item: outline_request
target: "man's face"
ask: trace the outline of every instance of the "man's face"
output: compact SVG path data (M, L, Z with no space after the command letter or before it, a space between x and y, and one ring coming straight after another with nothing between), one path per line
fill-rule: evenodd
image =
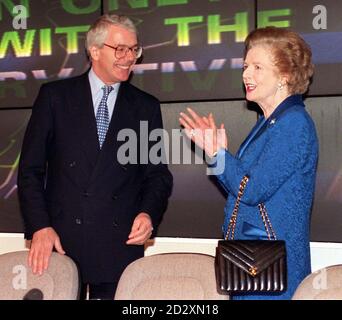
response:
M112 84L128 80L129 76L136 61L135 57L131 50L128 50L126 55L121 58L116 58L114 49L104 45L102 48L92 47L90 50L92 58L92 67L97 76L106 84ZM126 46L131 48L138 45L137 41L137 37L135 33L118 26L110 26L105 42L106 44L113 47L122 46Z

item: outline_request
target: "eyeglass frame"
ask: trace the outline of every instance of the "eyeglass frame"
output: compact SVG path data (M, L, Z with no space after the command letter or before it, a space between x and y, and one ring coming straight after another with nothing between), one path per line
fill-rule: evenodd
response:
M117 45L116 47L109 45L105 43L103 43L103 45L108 47L114 50L115 50L114 54L117 59L123 58L123 57L127 56L128 51L130 51L136 59L138 59L142 56L143 48L142 46L137 45L130 47L129 47L125 45ZM125 51L124 55L121 57L117 57L117 49L120 47L125 47L126 50ZM141 51L140 52L139 56L137 56L135 55L133 49L135 48Z

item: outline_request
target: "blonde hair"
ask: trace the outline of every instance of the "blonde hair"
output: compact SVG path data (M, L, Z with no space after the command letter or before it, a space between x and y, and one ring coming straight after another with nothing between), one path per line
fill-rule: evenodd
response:
M109 26L118 26L130 31L137 35L137 30L133 22L127 16L111 14L104 14L95 21L88 31L86 35L86 39L85 46L87 50L88 55L91 56L89 51L92 46L95 46L99 48L102 48L108 33Z
M245 57L250 49L256 46L265 46L270 48L274 63L281 76L287 76L287 85L290 94L302 94L306 92L310 84L310 80L313 74L314 66L311 59L312 55L309 45L296 33L287 29L272 27L267 27L254 30L248 36L245 41Z

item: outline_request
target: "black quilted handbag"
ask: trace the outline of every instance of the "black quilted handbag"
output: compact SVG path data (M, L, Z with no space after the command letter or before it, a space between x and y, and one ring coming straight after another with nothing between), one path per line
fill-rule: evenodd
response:
M242 293L281 292L286 291L287 287L286 251L285 242L281 240L277 240L270 221L264 204L259 204L259 209L269 240L234 240L234 234L237 218L239 205L245 188L248 181L248 176L244 176L240 184L239 192L224 240L220 240L216 249L215 268L217 286L218 292L227 294Z

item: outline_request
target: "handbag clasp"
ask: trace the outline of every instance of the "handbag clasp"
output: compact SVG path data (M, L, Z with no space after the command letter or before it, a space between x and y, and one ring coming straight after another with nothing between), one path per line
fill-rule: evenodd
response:
M249 272L252 276L256 276L257 274L258 268L256 267L251 267L249 268Z

